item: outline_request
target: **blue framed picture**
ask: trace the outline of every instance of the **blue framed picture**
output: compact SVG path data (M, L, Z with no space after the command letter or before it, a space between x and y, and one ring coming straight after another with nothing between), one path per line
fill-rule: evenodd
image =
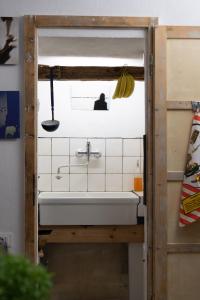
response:
M0 91L0 139L12 139L19 138L20 136L20 131L19 110L19 91Z

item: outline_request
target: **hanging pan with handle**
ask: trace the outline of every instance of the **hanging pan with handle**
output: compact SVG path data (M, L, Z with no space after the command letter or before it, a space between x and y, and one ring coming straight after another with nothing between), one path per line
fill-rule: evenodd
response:
M52 119L50 120L43 121L41 124L44 130L49 131L47 132L52 132L56 130L59 126L60 122L56 120L54 120L54 97L53 80L53 67L50 67L50 84L51 100L51 107Z

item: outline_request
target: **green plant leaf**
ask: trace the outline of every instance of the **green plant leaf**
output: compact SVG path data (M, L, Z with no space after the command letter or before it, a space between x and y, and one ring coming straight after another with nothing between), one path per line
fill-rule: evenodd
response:
M0 254L0 299L3 300L49 300L50 290L52 286L51 275L47 272L45 268L39 265L34 265L25 258L21 256L6 255L4 256Z

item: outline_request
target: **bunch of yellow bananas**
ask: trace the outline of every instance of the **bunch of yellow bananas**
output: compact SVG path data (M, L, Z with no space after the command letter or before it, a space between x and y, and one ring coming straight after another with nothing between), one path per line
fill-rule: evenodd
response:
M127 98L131 96L134 90L135 85L135 81L133 76L127 72L125 70L118 79L117 82L117 84L115 90L115 91L112 98L114 99L119 98Z

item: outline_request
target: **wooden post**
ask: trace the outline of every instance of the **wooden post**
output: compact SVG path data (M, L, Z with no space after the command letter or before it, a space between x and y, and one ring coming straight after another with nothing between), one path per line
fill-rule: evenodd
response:
M25 151L25 196L25 255L32 261L36 262L37 258L37 205L35 204L36 188L36 169L36 155L37 151L36 150L37 136L36 132L37 128L37 110L36 106L37 84L37 53L36 49L37 45L36 38L36 30L34 21L34 17L25 17L24 29L25 43L24 47L25 51L24 57L25 71L25 96Z
M167 242L167 170L167 160L166 153L167 149L166 140L166 70L166 31L165 27L157 27L155 30L155 76L154 80L155 84L154 89L154 148L153 166L154 186L153 230L153 271L154 293L153 297L157 300L167 300L167 248L166 250Z

